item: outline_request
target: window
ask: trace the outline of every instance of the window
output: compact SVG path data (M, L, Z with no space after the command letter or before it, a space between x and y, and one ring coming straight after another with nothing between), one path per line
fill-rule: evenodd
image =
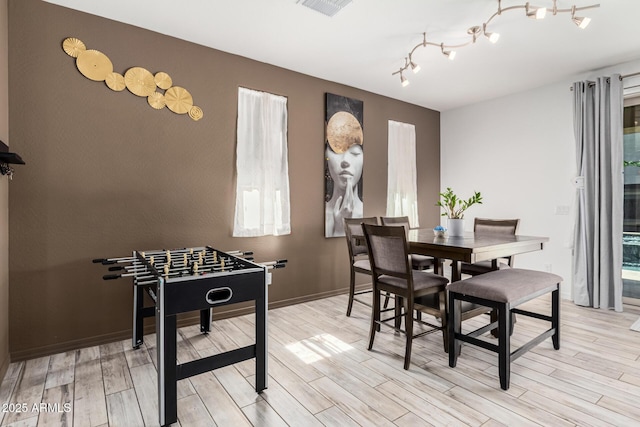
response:
M238 100L237 143L237 176L236 201L233 236L238 237L247 237L290 234L290 217L287 136L287 99L284 97L239 87Z
M623 124L624 130L624 206L623 229L623 297L636 299L640 298L640 96L627 96L624 102ZM624 301L638 304L640 301Z
M389 120L388 125L388 172L387 205L386 216L408 216L411 228L419 227L418 214L417 191L416 150L416 137L414 125Z

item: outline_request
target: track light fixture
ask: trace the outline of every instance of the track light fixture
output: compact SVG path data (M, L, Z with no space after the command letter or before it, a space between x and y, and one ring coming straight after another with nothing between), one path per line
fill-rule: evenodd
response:
M581 29L582 29L586 28L589 24L591 20L590 18L586 17L579 17L575 16L576 7L574 5L572 8L572 21Z
M421 69L421 66L415 63L409 57L409 63L410 67L414 74L418 73Z
M409 81L404 77L402 73L409 68L416 74L420 69L420 65L414 62L412 58L415 51L421 47L432 46L439 47L443 55L447 56L449 60L453 60L456 54L456 49L475 43L482 34L492 43L496 43L500 37L500 34L488 31L487 26L498 16L507 11L520 9L524 9L526 17L538 20L543 19L547 15L548 7L542 7L534 6L527 2L525 4L506 7L502 7L502 0L497 0L498 4L498 8L496 12L487 19L482 25L470 27L467 32L471 39L467 42L455 45L448 45L442 42L439 43L427 41L426 33L423 33L423 41L414 47L405 58L405 64L396 71L391 74L393 75L400 74L401 83L403 87L408 85ZM557 6L557 0L553 0L551 12L554 16L560 13L571 13L571 19L573 23L581 29L586 28L591 20L587 17L576 16L575 12L595 8L599 8L600 4L578 7L574 4L571 8L565 9L559 9Z
M441 44L441 50L444 55L450 60L454 60L455 58L456 52L454 51L445 50L444 45L445 44Z
M410 80L406 79L402 73L403 72L400 72L400 76L401 82L402 87L404 87L408 86L410 82L408 81Z
M531 7L528 1L525 5L525 8L526 16L533 19L543 19L546 15L547 10L546 7Z

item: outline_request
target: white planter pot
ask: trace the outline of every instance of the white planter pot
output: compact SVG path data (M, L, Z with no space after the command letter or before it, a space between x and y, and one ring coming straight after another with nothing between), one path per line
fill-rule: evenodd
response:
M447 233L451 236L462 236L464 233L464 219L454 219L450 218L448 219L447 228Z

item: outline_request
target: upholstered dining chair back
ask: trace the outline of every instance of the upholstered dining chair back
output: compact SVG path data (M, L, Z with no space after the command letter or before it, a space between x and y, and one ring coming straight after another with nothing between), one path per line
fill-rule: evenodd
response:
M344 218L344 223L345 235L347 239L348 247L350 253L350 257L353 258L359 255L367 255L368 253L362 227L362 224L372 224L377 225L378 221L377 217L367 217L363 218Z
M423 255L415 254L411 254L411 264L413 269L421 270L428 269L434 267L435 260L432 257ZM381 224L385 226L389 226L404 227L405 233L407 236L411 228L408 216L401 216L399 217L381 217Z
M370 260L374 274L382 274L406 279L410 277L411 273L410 259L407 250L406 235L402 227L375 226L364 225L367 231L366 235L370 253Z
M474 232L478 234L491 235L516 235L520 219L501 219L475 218L474 223ZM472 276L484 274L493 270L491 261L481 261L473 264L462 262L460 268L461 274L471 275ZM513 267L514 256L506 257L507 263L498 262L498 269Z
M381 217L381 224L387 226L403 226L407 234L410 229L410 224L408 216L402 216L400 217Z
M497 219L479 218L475 218L474 223L474 232L484 234L508 234L512 235L516 234L519 224L519 219Z

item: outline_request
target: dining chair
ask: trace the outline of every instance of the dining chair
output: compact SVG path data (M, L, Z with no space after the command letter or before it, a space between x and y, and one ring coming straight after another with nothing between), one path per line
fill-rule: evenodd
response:
M368 217L364 218L343 218L345 234L347 240L348 250L350 261L350 273L349 296L346 316L350 316L354 301L367 305L371 305L368 303L356 297L360 295L372 292L372 288L356 291L356 274L362 274L371 276L372 272L368 256L368 252L362 228L362 224L378 224L378 217Z
M503 234L515 235L519 225L519 219L499 219L475 218L474 223L474 233L478 234L497 235ZM487 273L493 270L491 260L474 263L461 263L460 272L463 274L474 276ZM506 263L498 259L498 268L501 269L513 267L513 256L502 259L506 261Z
M434 266L436 261L433 257L417 254L411 254L411 258L412 268L419 270L423 270L435 267ZM402 216L400 217L381 217L381 224L387 226L400 226L404 227L406 233L408 233L410 229L410 224L408 216Z
M412 343L414 338L433 332L440 331L446 336L447 317L446 312L446 286L449 280L442 276L420 270L413 269L411 265L405 231L401 227L364 224L362 226L367 244L373 282L373 298L369 345L368 350L372 349L376 332L380 325L391 326L397 331L405 334L406 338L404 364L404 370L408 369L410 364ZM437 310L432 310L427 307L429 313L433 313L441 320L440 324L431 323L416 319L417 323L430 326L429 330L414 334L414 310L421 307L415 304L416 298L438 293L440 302ZM396 303L394 317L381 318L380 297L382 292L386 292L395 296ZM400 329L402 320L404 320L404 330ZM393 326L387 323L394 321Z

